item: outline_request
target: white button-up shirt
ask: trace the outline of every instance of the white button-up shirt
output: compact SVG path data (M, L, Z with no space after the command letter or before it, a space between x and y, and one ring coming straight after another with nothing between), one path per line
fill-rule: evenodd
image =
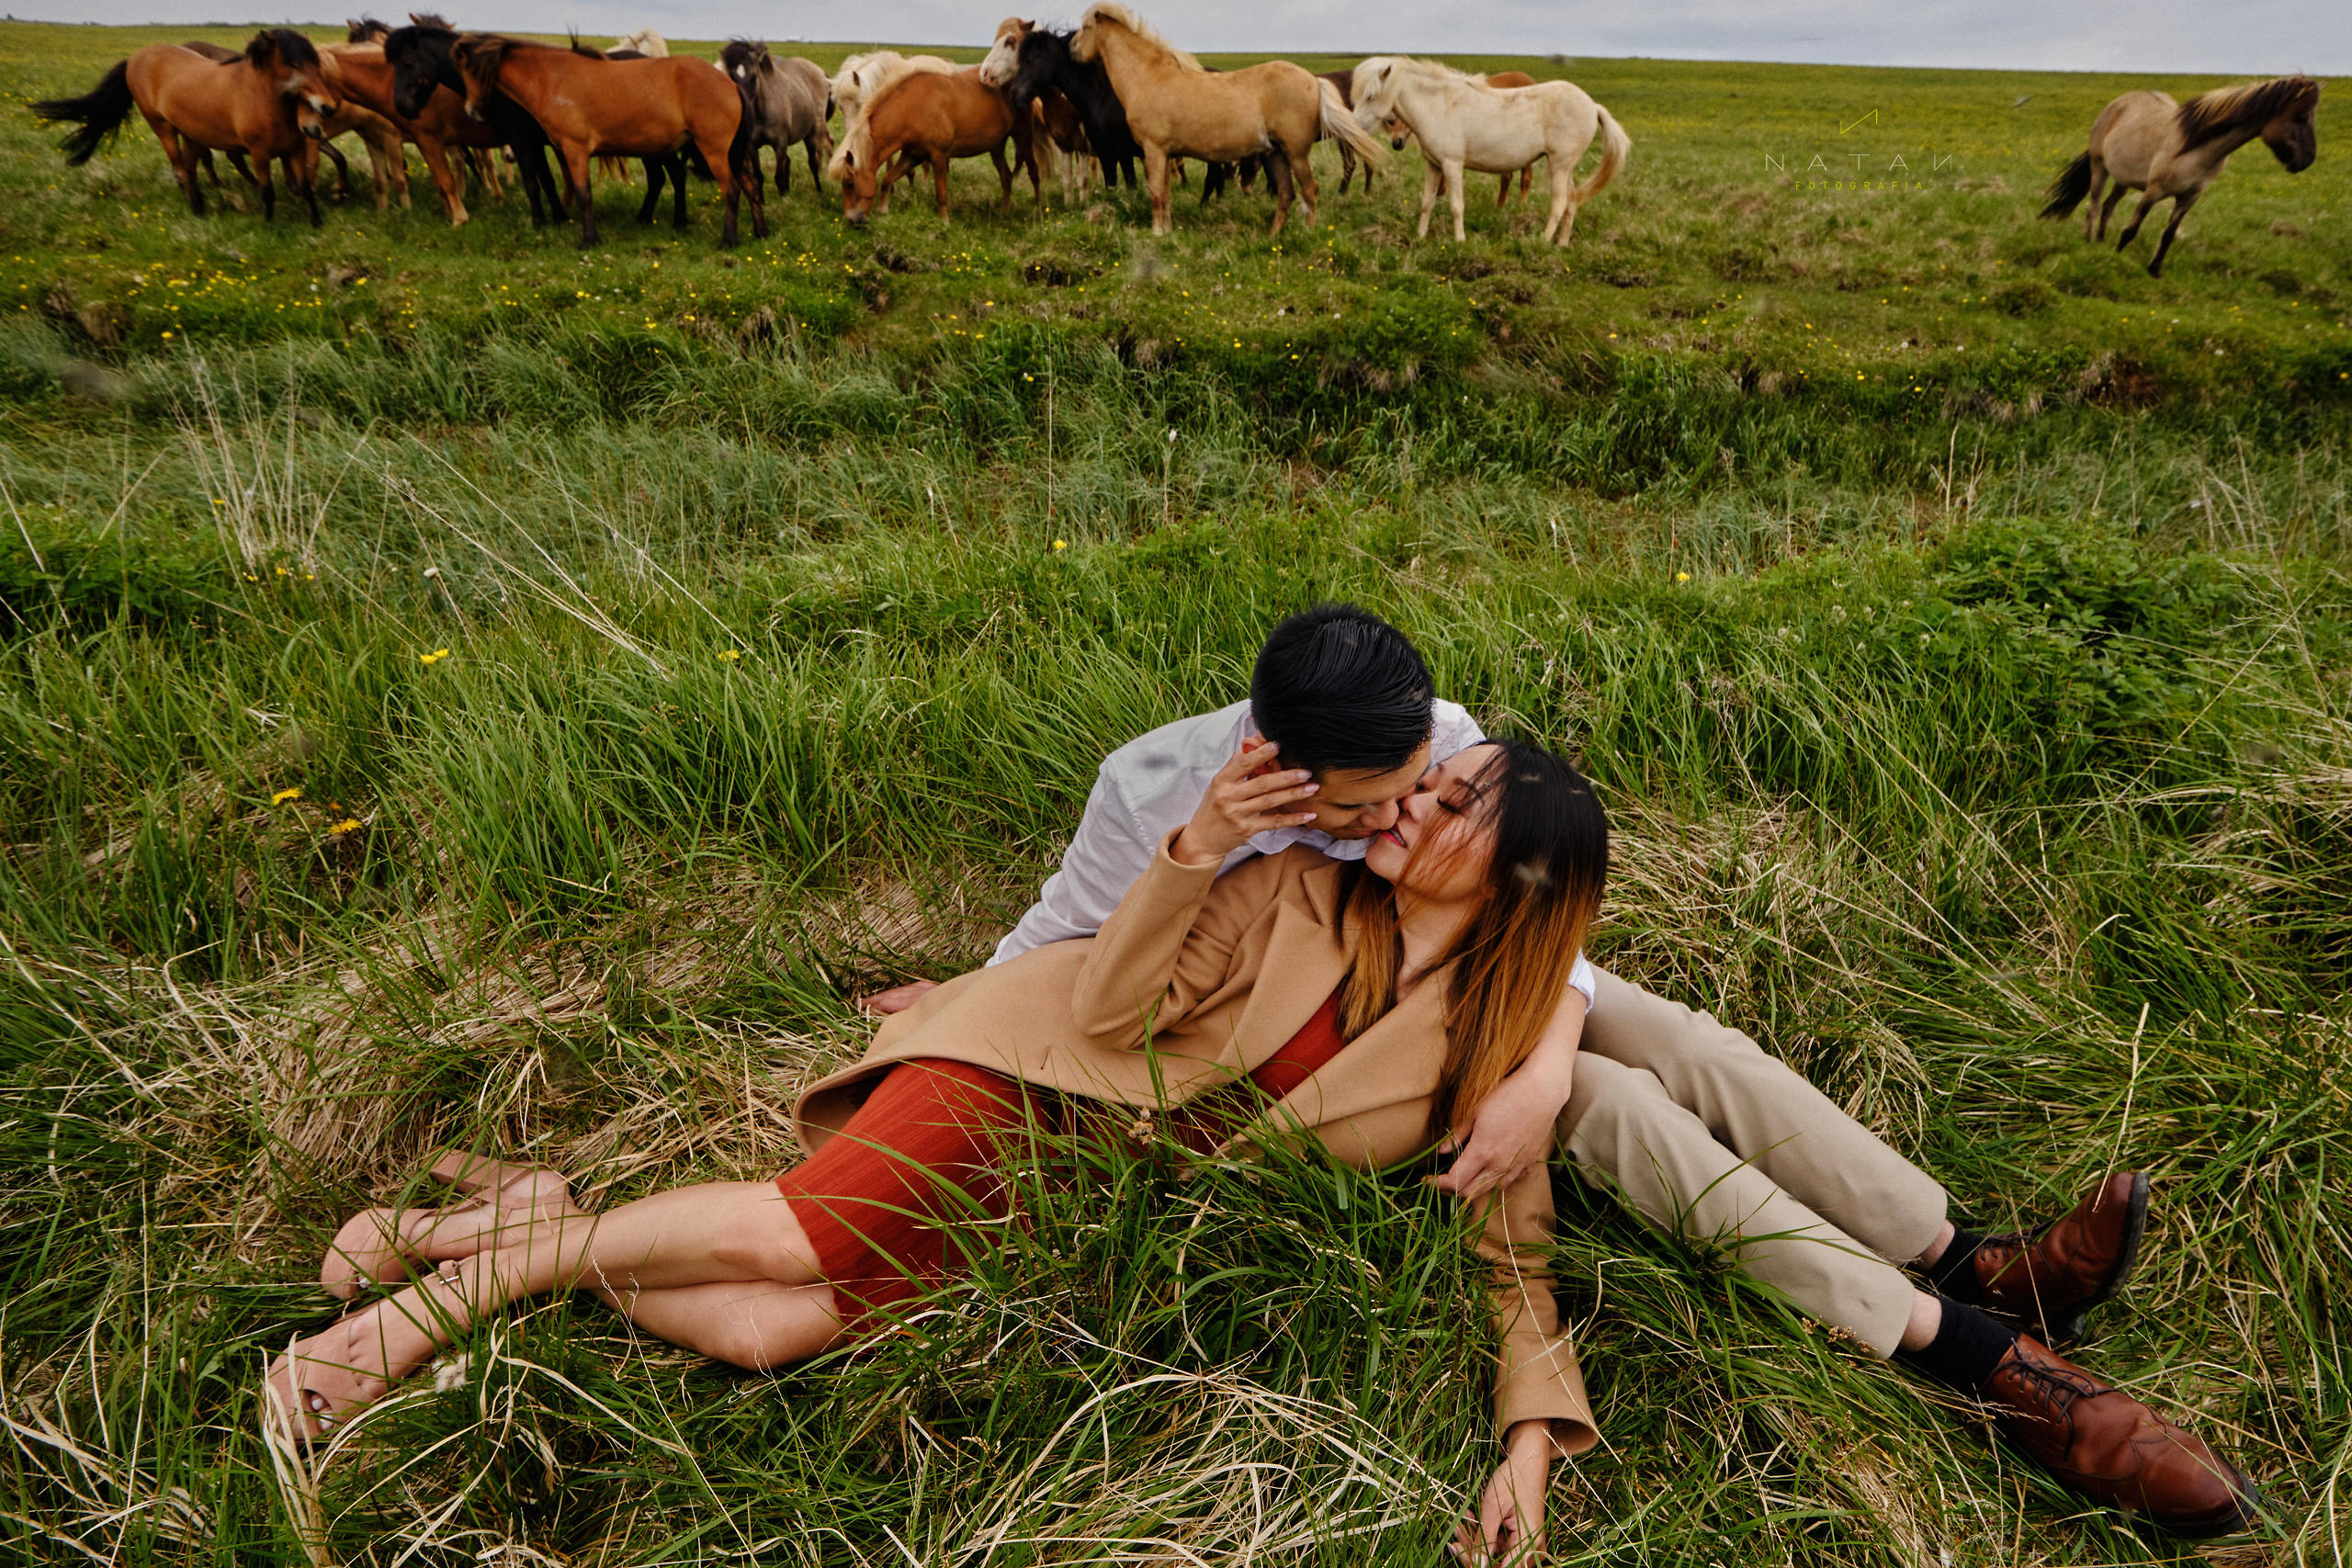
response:
M1161 840L1191 819L1216 772L1257 732L1247 699L1222 709L1174 721L1125 744L1102 761L1078 829L1057 871L1044 885L1039 898L995 950L992 965L1049 942L1095 935L1150 863ZM1336 859L1361 860L1368 849L1367 840L1337 840L1317 829L1302 826L1262 832L1226 856L1225 870L1255 854L1274 854L1295 844L1307 844ZM1440 700L1433 705L1432 761L1441 761L1485 739L1482 730L1461 705ZM1591 1004L1597 984L1590 964L1579 954L1569 981Z

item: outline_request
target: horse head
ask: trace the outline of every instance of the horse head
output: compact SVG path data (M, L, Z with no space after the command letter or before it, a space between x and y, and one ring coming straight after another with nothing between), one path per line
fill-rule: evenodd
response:
M2316 155L2316 107L2321 85L2317 81L2303 77L2287 79L2290 85L2278 110L2262 126L2261 138L2280 164L2291 173L2301 173L2314 162Z
M860 160L852 150L838 159L831 171L840 181L842 193L844 220L853 227L863 228L866 223L876 199L876 178L869 160Z
M1018 107L1033 101L1044 88L1056 85L1056 79L1069 54L1067 38L1047 31L1032 29L1020 39L1015 67L1002 84L1009 101Z
M391 30L390 25L370 16L365 16L355 19L347 19L347 41L357 43L380 42Z
M773 67L768 45L763 41L737 38L729 41L722 49L720 62L722 69L741 85L749 85Z
M1022 43L1035 26L1029 20L1009 17L999 25L989 51L978 66L978 76L984 84L1001 88L1006 86L1019 68Z
M458 36L450 46L450 61L463 85L464 106L469 116L479 120L485 117L486 107L498 89L500 66L514 40L496 35L471 33Z
M456 79L447 55L454 35L445 30L413 25L390 31L382 44L393 73L393 107L403 118L413 118L423 114L435 90Z
M298 127L303 135L314 139L324 139L324 119L339 112L341 106L326 78L323 64L314 46L304 35L288 28L269 28L259 31L248 44L244 55L249 65L270 81L277 94L296 103Z
M1359 125L1368 132L1389 134L1393 148L1402 151L1410 130L1396 119L1396 102L1400 85L1398 64L1395 57L1373 57L1359 63L1354 69L1349 96Z

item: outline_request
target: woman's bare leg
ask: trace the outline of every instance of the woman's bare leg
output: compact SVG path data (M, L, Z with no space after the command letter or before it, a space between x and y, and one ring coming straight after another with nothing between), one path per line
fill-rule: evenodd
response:
M503 1229L493 1248L447 1263L423 1280L294 1346L271 1371L270 1393L297 1430L307 1430L318 1414L346 1415L373 1401L486 1314L526 1296L581 1287L627 1293L711 1285L821 1285L820 1261L788 1204L771 1182L709 1183L666 1191L594 1215L566 1215ZM813 1301L831 1310L831 1291L762 1308L761 1328L797 1344L809 1336ZM704 1314L731 1310L747 1298L703 1298ZM689 1316L694 1303L677 1303Z

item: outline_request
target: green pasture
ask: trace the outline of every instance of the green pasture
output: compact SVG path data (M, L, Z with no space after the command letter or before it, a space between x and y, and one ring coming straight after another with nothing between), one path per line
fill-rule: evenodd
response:
M2341 96L2323 96L2320 162L2299 177L2249 149L2199 206L2161 279L2032 213L2120 78L1588 60L1507 62L1578 80L1628 127L1634 162L1555 254L1477 180L1468 243L1412 243L1416 159L1272 241L1263 195L1178 196L1176 233L1155 243L1139 195L994 215L992 174L959 169L951 220L911 200L859 233L797 178L769 240L722 254L707 185L685 236L628 221L641 186L605 194L599 251L485 197L453 232L416 159L410 211L330 205L324 226L185 212L143 126L74 172L21 103L82 90L137 43L249 31L0 26L0 1551L34 1563L1426 1564L1498 1454L1486 1426L1487 1340L1460 1216L1414 1185L1305 1162L1244 1170L1116 1161L1037 1200L1035 1233L897 1339L775 1378L716 1370L583 1300L509 1314L307 1469L274 1467L256 1430L261 1366L332 1312L311 1283L327 1235L454 1140L560 1162L597 1201L786 1165L794 1091L862 1046L852 994L978 963L1054 863L1103 750L1150 724L1236 697L1270 620L1317 597L1351 596L1394 615L1480 717L1572 750L1606 793L1619 842L1600 960L1756 1032L1923 1163L1981 1228L2046 1216L2115 1163L2156 1173L2145 1265L2080 1355L2206 1431L2263 1484L2264 1538L2200 1553L2081 1508L1945 1402L1568 1183L1556 1264L1605 1441L1558 1476L1551 1562L1623 1564L2335 1563L2352 1528L2352 1349L2342 1320L2352 1225L2352 204ZM1913 177L1812 182L1860 150Z

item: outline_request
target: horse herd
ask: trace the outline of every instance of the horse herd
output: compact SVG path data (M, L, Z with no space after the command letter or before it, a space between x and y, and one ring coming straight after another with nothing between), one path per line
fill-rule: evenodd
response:
M988 155L1008 209L1021 172L1042 206L1046 170L1057 168L1067 203L1081 200L1093 178L1132 188L1141 163L1156 235L1170 230L1170 190L1189 159L1204 164L1203 200L1232 183L1267 182L1277 235L1295 201L1313 223L1319 193L1308 153L1323 139L1338 144L1343 194L1361 165L1366 191L1388 152L1418 141L1425 162L1419 233L1426 238L1438 197L1447 197L1459 242L1469 172L1499 174L1501 203L1544 162L1551 189L1544 240L1566 245L1577 209L1619 175L1632 143L1615 118L1574 84L1506 73L1481 77L1409 56L1379 56L1321 76L1283 60L1220 72L1170 45L1116 0L1097 0L1069 32L1008 17L978 65L883 51L851 57L830 79L817 64L740 38L725 46L718 64L669 53L657 34L638 33L609 51L457 29L436 16L413 13L408 27L355 21L347 43L318 45L288 28L260 30L241 53L206 43L149 46L117 64L90 94L32 105L37 117L76 125L62 144L70 164L85 164L138 108L156 134L193 213L205 212L204 179L221 186L212 153L221 152L275 215L274 165L320 222L314 175L322 155L350 175L332 139L355 131L370 155L379 207L408 199L405 144L418 146L453 224L465 224L468 175L497 193L502 156L513 160L537 226L576 211L583 248L597 241L592 172L628 180L626 159L641 160L647 189L638 220L650 222L666 184L682 229L689 170L717 183L724 206L723 244L735 244L746 197L755 235L766 234L760 148L774 150L778 197L789 193L791 149L801 147L820 200L831 175L854 225L887 209L891 187L928 168L943 219L952 160ZM2087 150L2052 186L2043 216L2062 218L2090 198L2086 233L2099 238L2124 188L2143 192L2120 245L2128 246L2155 202L2176 204L2149 269L2158 274L2184 215L2234 149L2258 138L2296 172L2314 159L2317 82L2293 76L2209 92L2180 105L2158 92L2126 93L2100 114ZM1576 165L1597 141L1597 166L1578 184Z

